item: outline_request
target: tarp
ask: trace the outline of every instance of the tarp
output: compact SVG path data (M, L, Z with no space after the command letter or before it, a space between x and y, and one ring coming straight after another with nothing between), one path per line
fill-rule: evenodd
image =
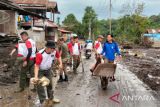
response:
M160 41L160 33L156 34L144 34L144 37L150 37L154 39L156 41Z

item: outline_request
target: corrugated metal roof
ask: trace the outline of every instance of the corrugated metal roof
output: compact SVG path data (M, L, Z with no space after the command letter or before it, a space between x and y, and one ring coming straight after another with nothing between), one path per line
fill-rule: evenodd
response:
M32 12L30 12L22 8L21 7L10 0L0 0L0 9L3 10L10 10L17 11L21 14L26 15L30 15L40 18L45 18L41 16L36 13Z
M14 2L18 4L22 7L26 9L40 9L44 10L45 8L45 11L47 6L47 11L51 11L55 13L59 13L58 8L57 2L46 0L11 0Z
M69 31L63 29L59 29L57 30L63 33L71 33L73 32Z
M33 4L40 5L46 5L48 2L48 0L13 0L15 3L20 4L28 4L35 5Z

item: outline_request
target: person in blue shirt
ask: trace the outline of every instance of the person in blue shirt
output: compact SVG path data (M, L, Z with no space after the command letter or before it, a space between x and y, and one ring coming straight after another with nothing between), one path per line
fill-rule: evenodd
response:
M120 51L118 44L114 41L113 36L114 35L108 35L107 37L107 41L105 42L103 46L103 50L101 54L101 59L104 55L105 60L103 61L106 63L114 63L115 60L119 61L119 59L120 61L122 57ZM112 80L115 81L115 79L116 78L112 77Z
M113 39L113 35L108 35L107 37L107 41L105 42L103 46L103 50L101 54L101 55L105 57L105 60L107 60L107 62L114 62L116 58L116 56L119 56L117 58L120 59L121 57L121 55L119 47L117 43L117 41L116 43Z

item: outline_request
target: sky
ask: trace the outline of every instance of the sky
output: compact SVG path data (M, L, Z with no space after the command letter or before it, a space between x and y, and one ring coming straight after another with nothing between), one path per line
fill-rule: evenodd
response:
M73 13L79 21L81 21L84 14L84 9L85 11L86 6L92 6L96 13L98 17L98 19L105 19L109 18L109 0L53 0L55 1L58 3L58 8L60 12L60 14L55 16L57 17L55 18L60 17L60 21L63 21L66 16L71 13ZM112 17L114 18L118 18L124 15L119 11L122 9L122 5L126 3L131 3L129 4L138 3L145 3L144 8L144 10L143 15L146 16L156 15L160 14L160 0L111 0L112 2Z

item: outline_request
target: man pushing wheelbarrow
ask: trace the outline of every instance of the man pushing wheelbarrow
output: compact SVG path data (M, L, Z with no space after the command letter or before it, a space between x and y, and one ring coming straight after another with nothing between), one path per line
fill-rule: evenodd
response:
M115 58L117 61L121 60L122 57L117 43L113 40L113 35L108 35L107 37L107 41L105 42L103 46L103 50L100 57L102 58L100 59L104 58L104 64L99 64L95 69L93 73L93 75L95 75L100 76L102 88L105 90L107 88L108 82L108 81L112 82L110 81L115 81L114 73L115 73L116 68L116 64L114 64Z

